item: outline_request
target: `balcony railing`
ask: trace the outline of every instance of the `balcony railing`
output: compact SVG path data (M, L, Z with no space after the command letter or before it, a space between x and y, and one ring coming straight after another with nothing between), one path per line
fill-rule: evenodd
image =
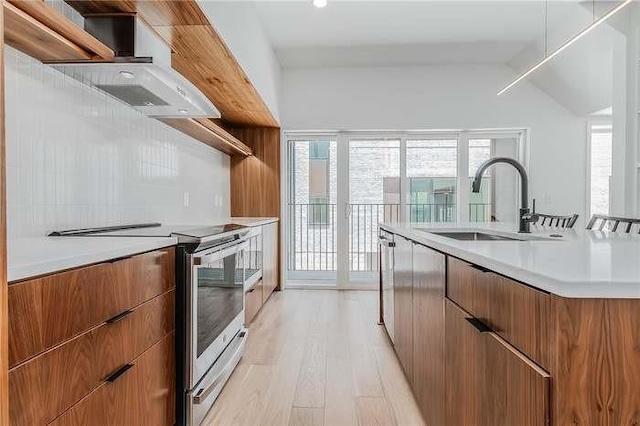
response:
M338 262L337 257L337 204L288 204L289 239L288 262L288 270L303 271L336 271ZM348 254L350 271L369 272L378 270L378 225L382 222L392 223L401 221L401 204L348 204ZM406 219L411 222L454 222L456 218L456 206L452 204L407 204ZM490 216L490 206L486 204L470 204L469 209L470 221L488 221Z

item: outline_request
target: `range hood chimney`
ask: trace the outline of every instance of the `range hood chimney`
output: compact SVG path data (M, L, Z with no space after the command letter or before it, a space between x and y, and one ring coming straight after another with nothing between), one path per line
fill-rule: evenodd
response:
M210 101L188 80L171 67L171 48L161 39L142 21L134 15L101 15L85 17L85 30L114 50L116 57L114 62L60 63L50 64L55 68L73 78L107 93L150 117L220 118L220 113Z

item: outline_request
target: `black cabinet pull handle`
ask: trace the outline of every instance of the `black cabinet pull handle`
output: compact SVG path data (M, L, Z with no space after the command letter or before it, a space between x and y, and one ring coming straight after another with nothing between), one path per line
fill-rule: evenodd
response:
M112 324L116 323L121 320L133 313L133 311L131 310L126 310L105 321L108 324Z
M474 317L466 317L465 320L469 322L477 331L481 333L490 332L492 331L490 327L489 327L480 320Z
M491 270L481 266L473 264L470 264L471 267L475 269L484 273L492 272L491 271Z
M109 383L113 383L114 382L125 373L135 365L133 364L126 364L120 368L106 378L105 381Z
M253 287L245 293L248 293L246 294L254 292L255 288L256 287Z

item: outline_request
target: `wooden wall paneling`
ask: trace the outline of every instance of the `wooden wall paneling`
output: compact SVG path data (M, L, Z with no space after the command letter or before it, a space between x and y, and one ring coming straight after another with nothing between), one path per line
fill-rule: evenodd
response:
M640 302L633 299L568 299L552 296L555 315L555 356L552 374L552 392L553 398L552 425L625 425L640 424Z
M5 168L5 125L4 102L4 25L4 7L0 8L0 169L3 173L0 173L0 425L5 425L9 424L9 411L8 370L9 366L8 355L8 298L7 265L6 224L6 199ZM4 0L0 0L2 5L4 5Z
M10 0L7 2L21 10L34 19L61 36L65 39L70 41L72 46L74 45L85 51L95 60L102 60L111 61L114 57L114 51L101 42L70 20L42 0Z
M245 158L231 158L231 216L262 217L281 217L280 206L281 191L280 186L281 167L280 160L280 128L230 128L229 131L253 150L253 156Z

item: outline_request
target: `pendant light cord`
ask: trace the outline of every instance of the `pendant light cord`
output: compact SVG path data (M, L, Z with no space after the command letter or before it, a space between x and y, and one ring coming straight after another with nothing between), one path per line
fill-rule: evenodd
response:
M544 0L544 57L546 58L548 54L548 0Z

